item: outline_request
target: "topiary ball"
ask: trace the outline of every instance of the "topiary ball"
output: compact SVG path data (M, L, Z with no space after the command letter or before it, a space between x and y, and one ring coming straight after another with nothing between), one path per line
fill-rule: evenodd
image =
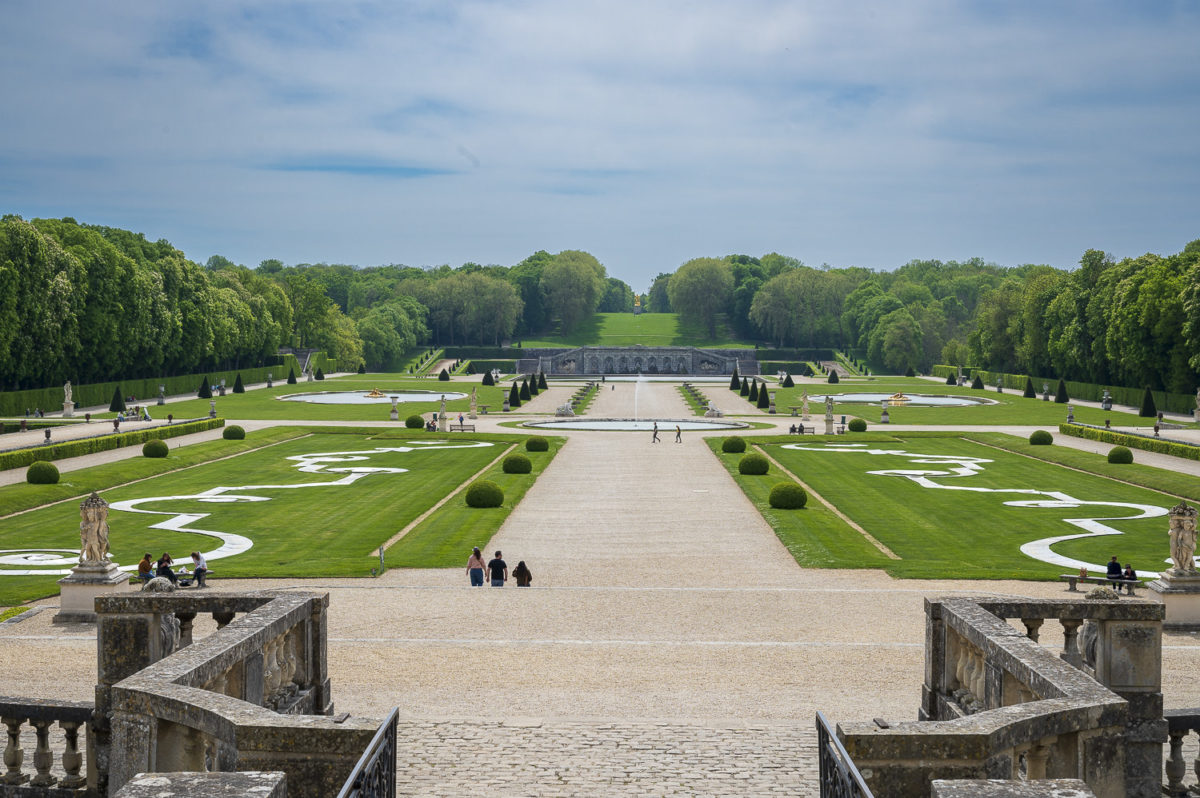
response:
M807 500L807 493L800 485L790 482L780 482L773 487L769 495L769 503L772 508L781 509L799 509L805 507Z
M731 436L725 438L722 443L722 451L725 453L743 453L746 449L746 442L742 437Z
M43 461L35 461L27 468L26 481L31 484L57 484L59 481L59 472L56 466L49 462Z
M425 422L422 416L417 414L414 414L407 417L405 421L405 427L409 429L421 429L425 426Z
M157 439L153 439L146 442L142 448L142 453L144 457L153 458L164 458L168 456L169 452L168 446L163 440Z
M502 505L504 498L503 490L496 483L486 480L479 480L469 487L466 494L466 502L468 506L476 508L485 508L498 507Z
M739 473L743 475L764 475L768 473L769 469L769 462L763 454L755 453L745 454L740 460L738 467Z
M1133 461L1133 455L1129 448L1122 446L1115 446L1109 452L1107 458L1108 462L1112 464L1131 464Z
M226 440L243 440L246 435L244 428L238 425L228 425L223 430L222 437Z
M515 474L527 474L531 472L532 466L530 459L526 455L515 452L505 457L502 463L502 469L504 473Z
M1045 430L1037 430L1029 436L1029 443L1032 445L1051 445L1053 442L1053 438L1051 433Z
M867 429L867 422L861 418L852 418L847 425L847 429L852 432L865 432Z
M546 438L539 436L531 436L525 440L525 450L531 452L544 452L549 450L549 443Z

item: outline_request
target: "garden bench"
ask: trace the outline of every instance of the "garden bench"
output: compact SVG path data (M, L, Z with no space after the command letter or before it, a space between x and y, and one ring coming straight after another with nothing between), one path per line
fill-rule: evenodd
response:
M816 428L814 424L806 428L803 424L795 425L795 430L789 428L789 434L796 434L801 435L806 434L816 434Z
M1134 588L1143 586L1139 580L1112 579L1106 576L1092 576L1082 577L1077 574L1061 574L1059 580L1068 582L1068 591L1077 591L1077 582L1084 582L1103 585L1112 587L1119 593L1122 586L1126 587L1129 595L1134 595Z
M449 430L463 432L468 431L475 432L475 425L471 424L449 424Z

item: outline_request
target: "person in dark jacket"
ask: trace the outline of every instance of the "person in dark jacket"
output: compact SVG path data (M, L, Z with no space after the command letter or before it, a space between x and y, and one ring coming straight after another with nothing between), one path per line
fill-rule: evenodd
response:
M520 561L512 573L518 587L529 587L532 580L532 574L524 562Z

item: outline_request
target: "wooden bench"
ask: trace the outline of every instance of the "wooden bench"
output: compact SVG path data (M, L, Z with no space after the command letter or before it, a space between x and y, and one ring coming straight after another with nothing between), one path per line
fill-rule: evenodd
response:
M1105 576L1092 576L1082 577L1077 574L1061 574L1059 580L1068 582L1068 591L1077 592L1077 582L1085 582L1113 587L1119 593L1122 586L1126 587L1129 595L1135 595L1134 591L1135 587L1142 587L1140 580L1134 580L1116 579Z
M449 424L449 430L463 432L468 431L475 432L475 425L471 424Z

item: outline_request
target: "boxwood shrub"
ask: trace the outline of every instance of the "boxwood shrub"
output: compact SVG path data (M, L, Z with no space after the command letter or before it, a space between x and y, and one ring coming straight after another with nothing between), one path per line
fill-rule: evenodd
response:
M805 507L807 500L807 492L799 485L792 482L783 482L775 484L769 495L769 503L772 508L781 509L799 509Z
M475 508L485 508L498 507L503 504L504 496L503 490L495 483L488 480L478 480L468 488L465 499L468 506Z
M847 427L850 432L865 432L867 429L867 422L861 418L853 418L848 422Z
M513 474L527 474L531 472L532 466L530 459L525 455L517 451L506 456L502 462L502 469L504 473Z
M531 452L544 452L549 450L549 441L545 437L537 436L529 436L525 442L525 450Z
M153 439L143 444L142 453L144 457L153 458L164 458L168 456L169 452L168 446L165 441L158 439Z
M425 422L422 416L418 414L412 414L405 419L405 427L409 429L421 429L425 426Z
M1115 446L1108 452L1107 461L1111 464L1129 464L1133 462L1133 458L1132 451L1128 448L1124 446Z
M59 481L59 471L52 463L44 461L36 461L29 465L26 476L26 481L31 484L57 484Z
M746 443L743 437L729 436L724 439L722 443L722 452L727 453L744 453L746 450Z
M761 454L755 452L744 455L740 460L738 467L739 473L743 475L764 475L768 473L769 469L769 461Z
M1043 430L1037 430L1029 436L1029 443L1032 445L1051 445L1053 442L1053 438L1050 432Z
M243 440L246 435L244 428L238 425L231 425L224 428L222 435L223 439L228 440Z

